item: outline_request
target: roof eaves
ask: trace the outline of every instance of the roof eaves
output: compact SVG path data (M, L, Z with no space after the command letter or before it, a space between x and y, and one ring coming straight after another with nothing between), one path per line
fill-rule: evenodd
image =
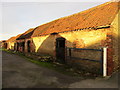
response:
M31 37L36 37L49 35L55 35L61 33L69 32L76 31L84 30L89 29L96 30L101 29L110 28L111 27L110 23L109 25L103 25L94 27L84 28L72 30L60 32L57 32L46 34L34 36ZM55 33L56 34L54 34L54 33Z

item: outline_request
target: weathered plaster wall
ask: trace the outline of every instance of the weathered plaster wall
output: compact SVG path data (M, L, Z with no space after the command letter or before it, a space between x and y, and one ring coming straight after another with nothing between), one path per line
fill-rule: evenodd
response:
M23 40L16 40L16 43L20 43L25 42L25 39L21 39ZM19 45L18 50L18 51L23 52L24 52L23 49L23 47ZM24 49L25 49L25 48L24 47Z
M30 50L31 54L33 51L34 53L36 48L33 42L32 38L28 38L30 39L25 39L25 52L28 52L28 41L30 41Z
M108 71L112 71L112 68L116 69L118 65L118 36L119 38L118 31L118 15L117 15L112 23L110 28L107 28L95 30L89 29L78 31L74 31L70 32L60 33L56 35L50 35L35 37L32 38L33 42L32 48L36 50L33 51L40 53L44 53L49 54L55 57L56 42L56 38L61 37L65 38L66 40L66 47L81 48L99 49L103 48L104 47L108 47L108 56L107 56L109 64ZM101 58L101 52L95 51L89 51L79 50L81 51L76 50L72 50L72 56L75 57L85 58L87 59L100 60ZM74 60L70 60L73 62L80 63L78 64L82 66L80 67L86 66L88 68L96 68L100 69L100 64L95 62L88 61ZM68 55L68 52L67 53Z
M7 49L10 49L10 42L7 42Z
M42 53L49 54L54 56L54 52L55 48L54 49L55 45L55 36L53 35L46 35L48 36L34 37L33 39L33 43L35 48L35 52Z
M35 52L38 52L39 47L41 46L44 41L48 36L42 36L40 37L35 37L33 38L33 42L35 46Z
M56 40L56 38L61 37L65 38L66 40L66 47L82 48L99 49L100 49L105 46L105 42L103 42L107 39L106 38L107 29L101 29L97 30L87 30L75 31L63 33L59 33L58 35L50 35L38 37L34 37L33 40L33 42L36 48L36 52L49 54L53 56L55 56ZM101 52L95 51L83 51L85 50L79 51L73 50L72 52L72 56L75 57L85 58L87 59L100 60L101 58ZM97 69L100 69L100 63L93 62L89 61L71 60L69 60L75 63L75 62L80 64L79 65L83 66L89 68L87 67L95 68L95 66L99 68Z
M35 52L36 47L34 45L32 38L30 38L26 39L16 40L16 43L20 43L24 42L24 51L22 51L23 46L19 46L19 51L23 52L28 53L28 43L26 42L30 41L30 52ZM17 49L17 46L16 47Z
M7 49L15 50L14 49L14 43L16 42L7 42Z
M99 49L99 48L103 47L103 42L106 38L106 35L107 29L100 29L98 30L88 30L76 31L64 33L60 33L57 35L50 35L37 37L33 37L33 42L36 48L35 50L36 52L40 52L39 48L41 48L41 51L43 48L44 52L46 50L52 51L52 53L55 49L55 42L56 38L61 37L65 38L66 40L66 47L70 47L83 48L95 48Z
M82 48L101 48L101 41L106 39L106 34L107 30L106 29L92 30L90 29L88 30L75 31L66 33L60 33L60 36L65 37L68 42L67 43L67 47L71 47Z
M108 55L109 60L113 60L115 68L114 68L115 70L118 65L118 32L118 15L117 15L110 28L100 29L96 30L88 29L77 31L68 32L56 34L54 35L47 35L43 36L35 37L29 39L21 40L16 41L19 42L25 42L25 51L26 53L28 48L27 46L27 42L30 41L31 41L31 45L30 43L31 48L31 52L34 52L47 54L51 55L55 57L56 47L56 38L61 37L62 37L66 39L65 43L66 47L79 48L85 48L96 49L100 49L104 47L108 47ZM72 50L72 57L86 58L87 59L100 60L101 58L101 52L96 51L92 51L76 50ZM80 63L78 64L82 66L80 67L86 66L88 68L93 68L97 67L99 70L100 65L101 64L89 61L74 60L70 60L75 63ZM109 68L109 69L113 68L113 64L111 64L111 68ZM68 50L67 52L67 56L69 54ZM110 62L109 64L113 62L109 61ZM11 45L13 45L12 43Z
M60 36L65 37L67 41L66 45L67 47L82 48L98 49L102 49L100 48L105 47L106 41L105 43L106 38L106 34L108 29L99 29L97 30L87 30L79 31L64 33L62 34L61 32ZM86 50L88 51L84 50L72 50L71 52L71 56L73 57L77 57L85 59L97 60L99 61L101 60L101 56L102 52L98 51ZM67 62L77 63L80 67L80 68L82 67L84 69L90 69L94 71L95 71L95 68L97 72L98 71L100 70L100 64L99 62L87 61L82 60L78 60L72 59L74 60L70 60ZM67 54L69 54L68 51Z
M119 65L118 64L118 50L119 52L118 45L118 41L120 37L119 34L120 36L119 32L120 24L119 26L120 21L118 17L119 17L120 13L120 10L119 12L116 16L114 20L111 25L112 25L112 27L110 31L112 32L110 32L112 36L113 48L112 46L113 50L113 58L114 66L114 70L116 70L117 69Z
M7 45L8 47L7 42L3 42L1 43L3 48L7 49Z

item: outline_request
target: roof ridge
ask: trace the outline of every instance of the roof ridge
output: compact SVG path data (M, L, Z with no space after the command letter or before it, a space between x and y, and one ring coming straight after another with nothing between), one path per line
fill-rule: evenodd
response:
M32 36L33 37L41 35L49 34L55 32L59 33L60 32L73 30L82 28L86 28L98 26L106 25L110 24L113 20L115 16L117 13L117 7L118 3L114 3L113 1L110 1L99 5L83 11L73 14L68 16L62 17L53 21L46 23L42 25L39 25L37 29L36 28ZM48 28L44 30L45 27L46 27ZM41 32L41 30L43 31L45 32ZM50 24L51 22L51 26Z
M83 13L90 10L95 9L102 7L111 3L113 3L113 1L108 1L110 2L106 2L97 6L94 6L90 8L77 13L67 16L59 18L60 19L69 17L79 14Z
M83 13L90 10L99 8L108 4L112 3L114 1L108 1L110 2L106 2L97 6L92 7L88 9L84 10L80 12L78 12L68 16L64 16L59 18L46 23L44 23L40 25L37 26L37 27L48 24L52 22L56 21L60 19L65 19L72 16Z
M31 28L29 29L16 38L16 40L17 40L25 38L30 38L31 36L31 35L35 29L36 28Z

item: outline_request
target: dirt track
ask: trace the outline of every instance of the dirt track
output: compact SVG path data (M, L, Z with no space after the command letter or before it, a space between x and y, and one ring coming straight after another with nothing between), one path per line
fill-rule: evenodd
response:
M117 88L118 86L118 79L116 73L112 78L108 79L99 78L95 79L85 79L82 77L73 77L62 74L53 70L51 70L47 68L41 67L35 64L30 62L19 56L14 54L10 54L3 51L2 55L2 84L3 88Z

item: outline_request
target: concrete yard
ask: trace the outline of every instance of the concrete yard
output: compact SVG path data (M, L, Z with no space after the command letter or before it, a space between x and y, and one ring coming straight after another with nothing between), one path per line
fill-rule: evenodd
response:
M118 88L118 76L119 75L115 74L110 78L102 78L90 79L86 79L83 77L74 77L66 75L63 74L53 70L43 67L41 67L33 63L28 61L21 57L17 55L8 53L4 51L2 53L2 87L5 88Z

